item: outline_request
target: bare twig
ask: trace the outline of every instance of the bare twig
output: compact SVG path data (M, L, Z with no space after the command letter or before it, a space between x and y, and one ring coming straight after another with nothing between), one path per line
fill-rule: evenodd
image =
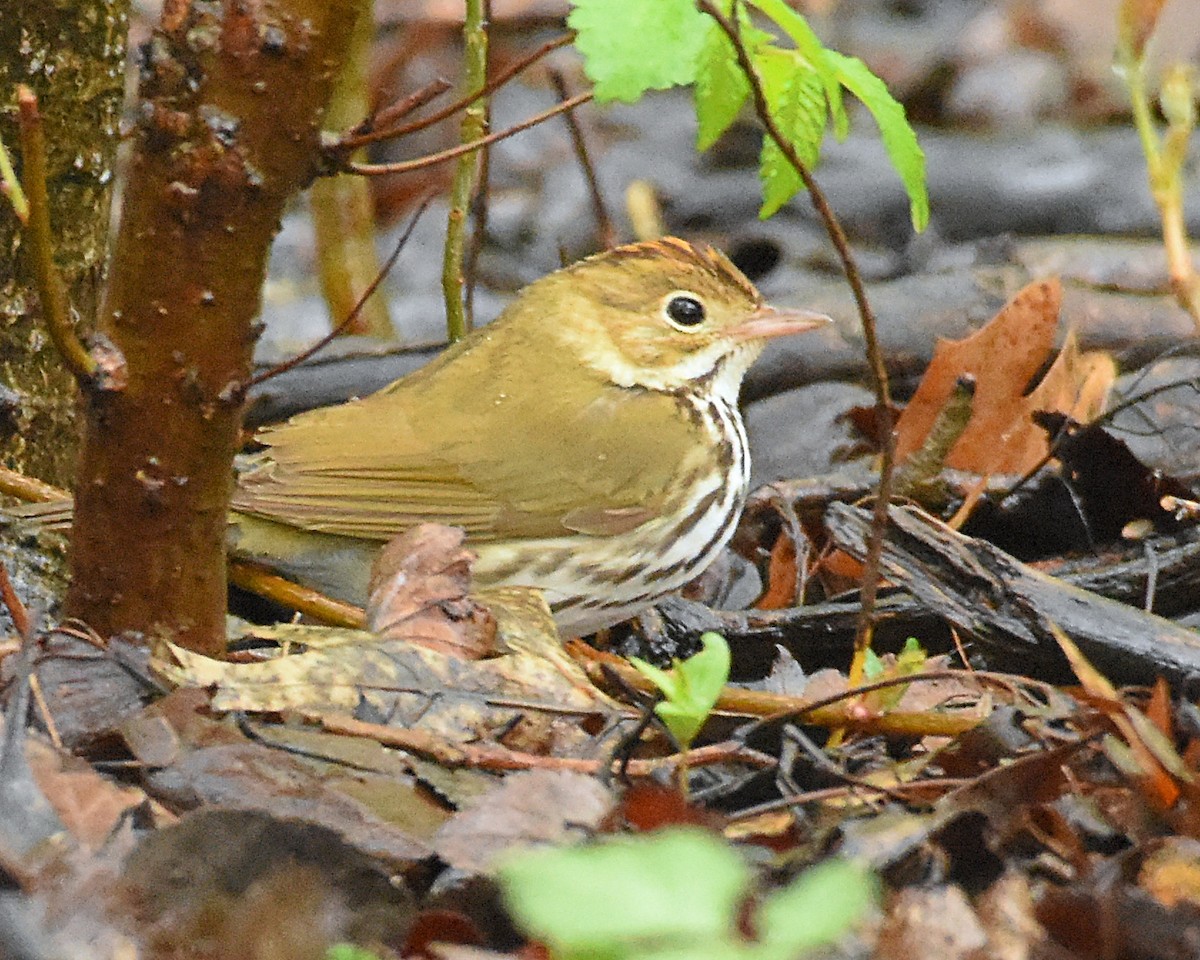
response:
M364 164L343 162L341 168L356 173L373 176L412 172L442 163L508 138L592 99L593 93L588 91L556 105L505 130L489 135L471 143L465 144L434 154L408 161L389 164Z
M367 138L374 136L379 131L387 132L389 126L435 99L452 88L452 84L443 78L437 78L422 88L366 118L340 140L338 145L351 150L367 145L373 141Z
M0 467L0 493L25 502L50 502L69 499L70 495L67 491L4 467Z
M519 73L554 50L566 45L573 40L573 35L565 35L548 42L514 63L491 80L481 89L460 99L429 116L390 130L383 127L383 122L377 122L371 132L360 134L356 132L338 141L331 149L336 153L345 153L368 144L385 140L399 138L426 128L448 118L480 98L489 96ZM396 108L388 108L387 113L392 116L401 115L399 103Z
M463 300L464 274L464 254L467 234L466 219L474 190L479 158L472 152L459 156L450 191L448 218L443 260L442 287L446 313L448 339L453 342L463 338L470 329ZM465 110L460 129L462 143L477 143L486 132L486 98L479 93L487 86L487 57L488 43L483 0L466 0L466 15L464 33L466 85L473 100Z
M879 584L883 534L887 520L887 507L890 499L895 452L894 423L890 398L889 380L877 334L877 324L846 235L827 198L789 140L780 129L771 114L764 90L741 36L734 3L734 17L725 17L711 0L698 0L698 7L717 22L732 44L740 67L750 86L756 113L769 136L800 177L840 259L861 319L868 362L872 372L878 421L881 429L882 449L879 484L871 534L865 559L861 593L862 607L855 638L856 656L850 679L854 684L861 679L862 652L869 646L873 631L874 609Z
M17 92L24 181L29 207L28 229L31 242L30 251L44 319L49 333L65 365L82 385L92 384L99 370L99 364L79 339L71 319L65 286L53 260L53 247L46 180L46 149L44 131L36 95L30 88L20 85Z
M308 360L323 348L327 346L352 324L365 304L391 270L410 237L419 219L432 199L433 193L427 193L420 201L408 224L389 257L348 315L332 328L328 333L302 352L252 377L239 386L236 392L236 399L243 399L249 390L274 377L291 370Z
M0 599L9 613L13 626L20 637L27 641L31 636L32 628L31 619L25 606L15 591L5 566L0 563Z
M573 111L566 111L564 118L569 130L574 151L585 177L596 222L599 242L602 249L610 249L616 245L616 234L597 180L595 169L591 161L583 131ZM561 102L569 99L567 86L561 71L554 69L549 72Z
M246 591L273 601L328 625L356 629L362 629L365 624L365 615L360 608L333 599L277 575L254 564L231 559L228 568L229 582Z
M723 689L714 710L732 715L762 718L762 722L802 718L805 723L828 728L849 727L875 734L909 736L958 736L982 722L982 717L967 715L963 712L913 711L893 710L881 713L859 709L851 702L867 693L893 687L970 676L961 671L929 671L911 676L891 678L873 683L853 686L829 697L813 700L765 691L728 686ZM656 687L624 659L587 648L581 641L566 644L567 651L597 684L605 682L605 673L615 676L631 690L654 694Z
M565 770L596 775L613 769L613 762L602 759L558 757L515 750L494 742L461 743L428 731L366 722L346 715L330 714L312 714L324 730L342 735L372 739L384 745L399 748L433 760L445 767L497 770ZM772 769L779 764L775 758L734 741L725 741L660 758L630 760L623 771L630 777L641 778L659 775L682 766L693 767L723 763L741 763L760 769Z

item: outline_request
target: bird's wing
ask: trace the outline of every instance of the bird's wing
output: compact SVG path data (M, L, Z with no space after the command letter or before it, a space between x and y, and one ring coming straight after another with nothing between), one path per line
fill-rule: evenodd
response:
M434 521L463 527L477 541L560 536L573 531L597 535L624 533L657 514L680 470L694 469L687 415L675 397L648 392L634 392L573 378L557 387L553 396L501 362L489 366L487 375L451 390L443 374L445 365L401 381L361 401L303 415L262 435L267 449L255 456L239 481L235 509L316 531L384 541L417 522ZM459 427L447 427L448 413Z

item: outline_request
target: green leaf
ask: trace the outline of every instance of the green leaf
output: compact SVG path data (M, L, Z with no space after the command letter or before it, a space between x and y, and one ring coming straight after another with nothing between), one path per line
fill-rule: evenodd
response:
M835 67L839 81L866 105L878 124L884 146L909 196L912 224L917 231L924 230L929 218L929 205L925 177L925 157L914 132L907 120L903 106L891 96L882 80L875 76L860 60L827 50L826 55Z
M883 677L885 669L883 661L869 646L865 651L863 665L863 678L869 682L875 682Z
M522 853L499 868L499 879L508 906L524 932L550 946L556 957L634 957L636 947L699 948L730 939L750 871L734 850L715 835L690 826L634 836L612 838L593 845L540 850Z
M767 898L758 911L755 924L764 947L774 948L763 953L783 957L794 957L797 952L832 943L863 918L878 899L877 880L866 868L847 860L836 859L827 861L803 872L789 886Z
M812 170L818 161L827 115L827 103L822 78L794 51L765 50L756 64L771 113L782 135L788 140L807 169ZM770 217L801 189L803 181L791 163L769 135L765 135L760 156L760 178L762 182L764 199L759 215L762 220Z
M655 711L673 735L686 749L702 728L728 679L731 661L730 651L724 638L715 632L706 632L701 636L702 650L683 661L675 661L671 671L664 671L636 657L629 658L633 666L659 688L665 699L655 707Z
M897 657L896 668L897 675L902 676L919 674L924 669L929 656L915 637L908 637L901 652Z
M756 6L776 23L795 44L799 54L812 70L820 76L834 121L836 134L840 140L845 137L848 130L848 119L842 103L841 86L836 74L836 66L825 56L828 52L805 18L782 0L753 0Z
M732 45L720 27L714 23L699 58L693 96L698 125L697 138L697 150L703 151L712 146L736 118L750 91L750 86L736 59Z
M575 46L584 58L585 72L594 84L596 101L601 102L616 100L635 102L648 90L691 84L696 79L697 63L712 21L696 8L693 0L573 0L568 24L576 33Z
M710 29L699 57L693 95L698 124L697 149L703 151L711 147L735 119L750 93L750 86L739 64L732 44L716 21L710 21ZM753 26L745 6L739 6L740 32L743 43L752 57L772 40L771 35Z
M325 960L380 960L378 954L348 943L338 943L329 947L325 955Z

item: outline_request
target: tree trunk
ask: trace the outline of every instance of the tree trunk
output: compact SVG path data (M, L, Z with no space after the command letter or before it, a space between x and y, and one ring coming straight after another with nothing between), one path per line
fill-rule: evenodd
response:
M124 64L129 0L4 0L0 21L0 137L20 170L15 100L16 84L28 84L38 96L46 129L49 198L56 243L55 258L78 318L86 325L93 323L104 266L119 119L124 91ZM8 201L0 197L0 465L64 488L70 485L77 444L74 381L66 371L43 327L31 267L22 250L23 237Z
M76 507L67 611L106 636L124 631L163 632L192 649L218 656L224 649L226 516L233 487L232 463L242 423L241 386L249 375L267 253L287 199L309 182L318 168L321 121L335 78L347 55L355 20L367 7L366 0L269 0L197 4L166 0L162 21L145 54L132 157L112 266L98 327L125 359L127 382L122 389L90 392L85 398L84 438L75 488Z

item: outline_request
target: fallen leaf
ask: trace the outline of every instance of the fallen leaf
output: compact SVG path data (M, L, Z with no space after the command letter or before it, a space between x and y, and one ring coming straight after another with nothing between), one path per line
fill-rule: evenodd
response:
M171 685L210 688L212 709L270 713L292 710L312 714L338 712L385 718L394 725L426 730L453 741L472 740L508 730L516 718L533 739L558 744L591 742L577 719L595 714L616 716L618 707L587 681L581 669L567 658L516 652L481 660L464 660L461 656L404 640L385 640L365 631L296 625L254 628L254 638L278 641L282 649L298 651L255 663L230 663L213 660L164 642L154 656L151 669Z
M1023 473L1035 467L1049 452L1049 438L1031 422L1033 412L1050 410L1065 413L1080 421L1091 420L1102 408L1116 369L1107 355L1080 353L1075 336L1069 334L1057 358L1032 392L1028 388L1035 375L1044 367L1053 350L1062 296L1060 281L1053 279L1028 284L984 327L961 341L940 341L922 382L900 417L897 427L897 463L902 462L920 448L960 377L967 375L975 377L976 387L971 420L947 456L945 466L980 474Z
M384 638L418 644L468 659L477 659L494 653L496 629L494 617L487 608L469 595L471 565L476 556L464 547L465 534L461 529L426 522L394 538L383 548L373 568L366 611L367 629Z
M474 872L486 872L498 857L517 848L584 840L594 832L612 809L616 801L611 789L594 776L570 771L532 770L509 775L498 785L457 814L440 829L434 841L434 851L453 867Z

